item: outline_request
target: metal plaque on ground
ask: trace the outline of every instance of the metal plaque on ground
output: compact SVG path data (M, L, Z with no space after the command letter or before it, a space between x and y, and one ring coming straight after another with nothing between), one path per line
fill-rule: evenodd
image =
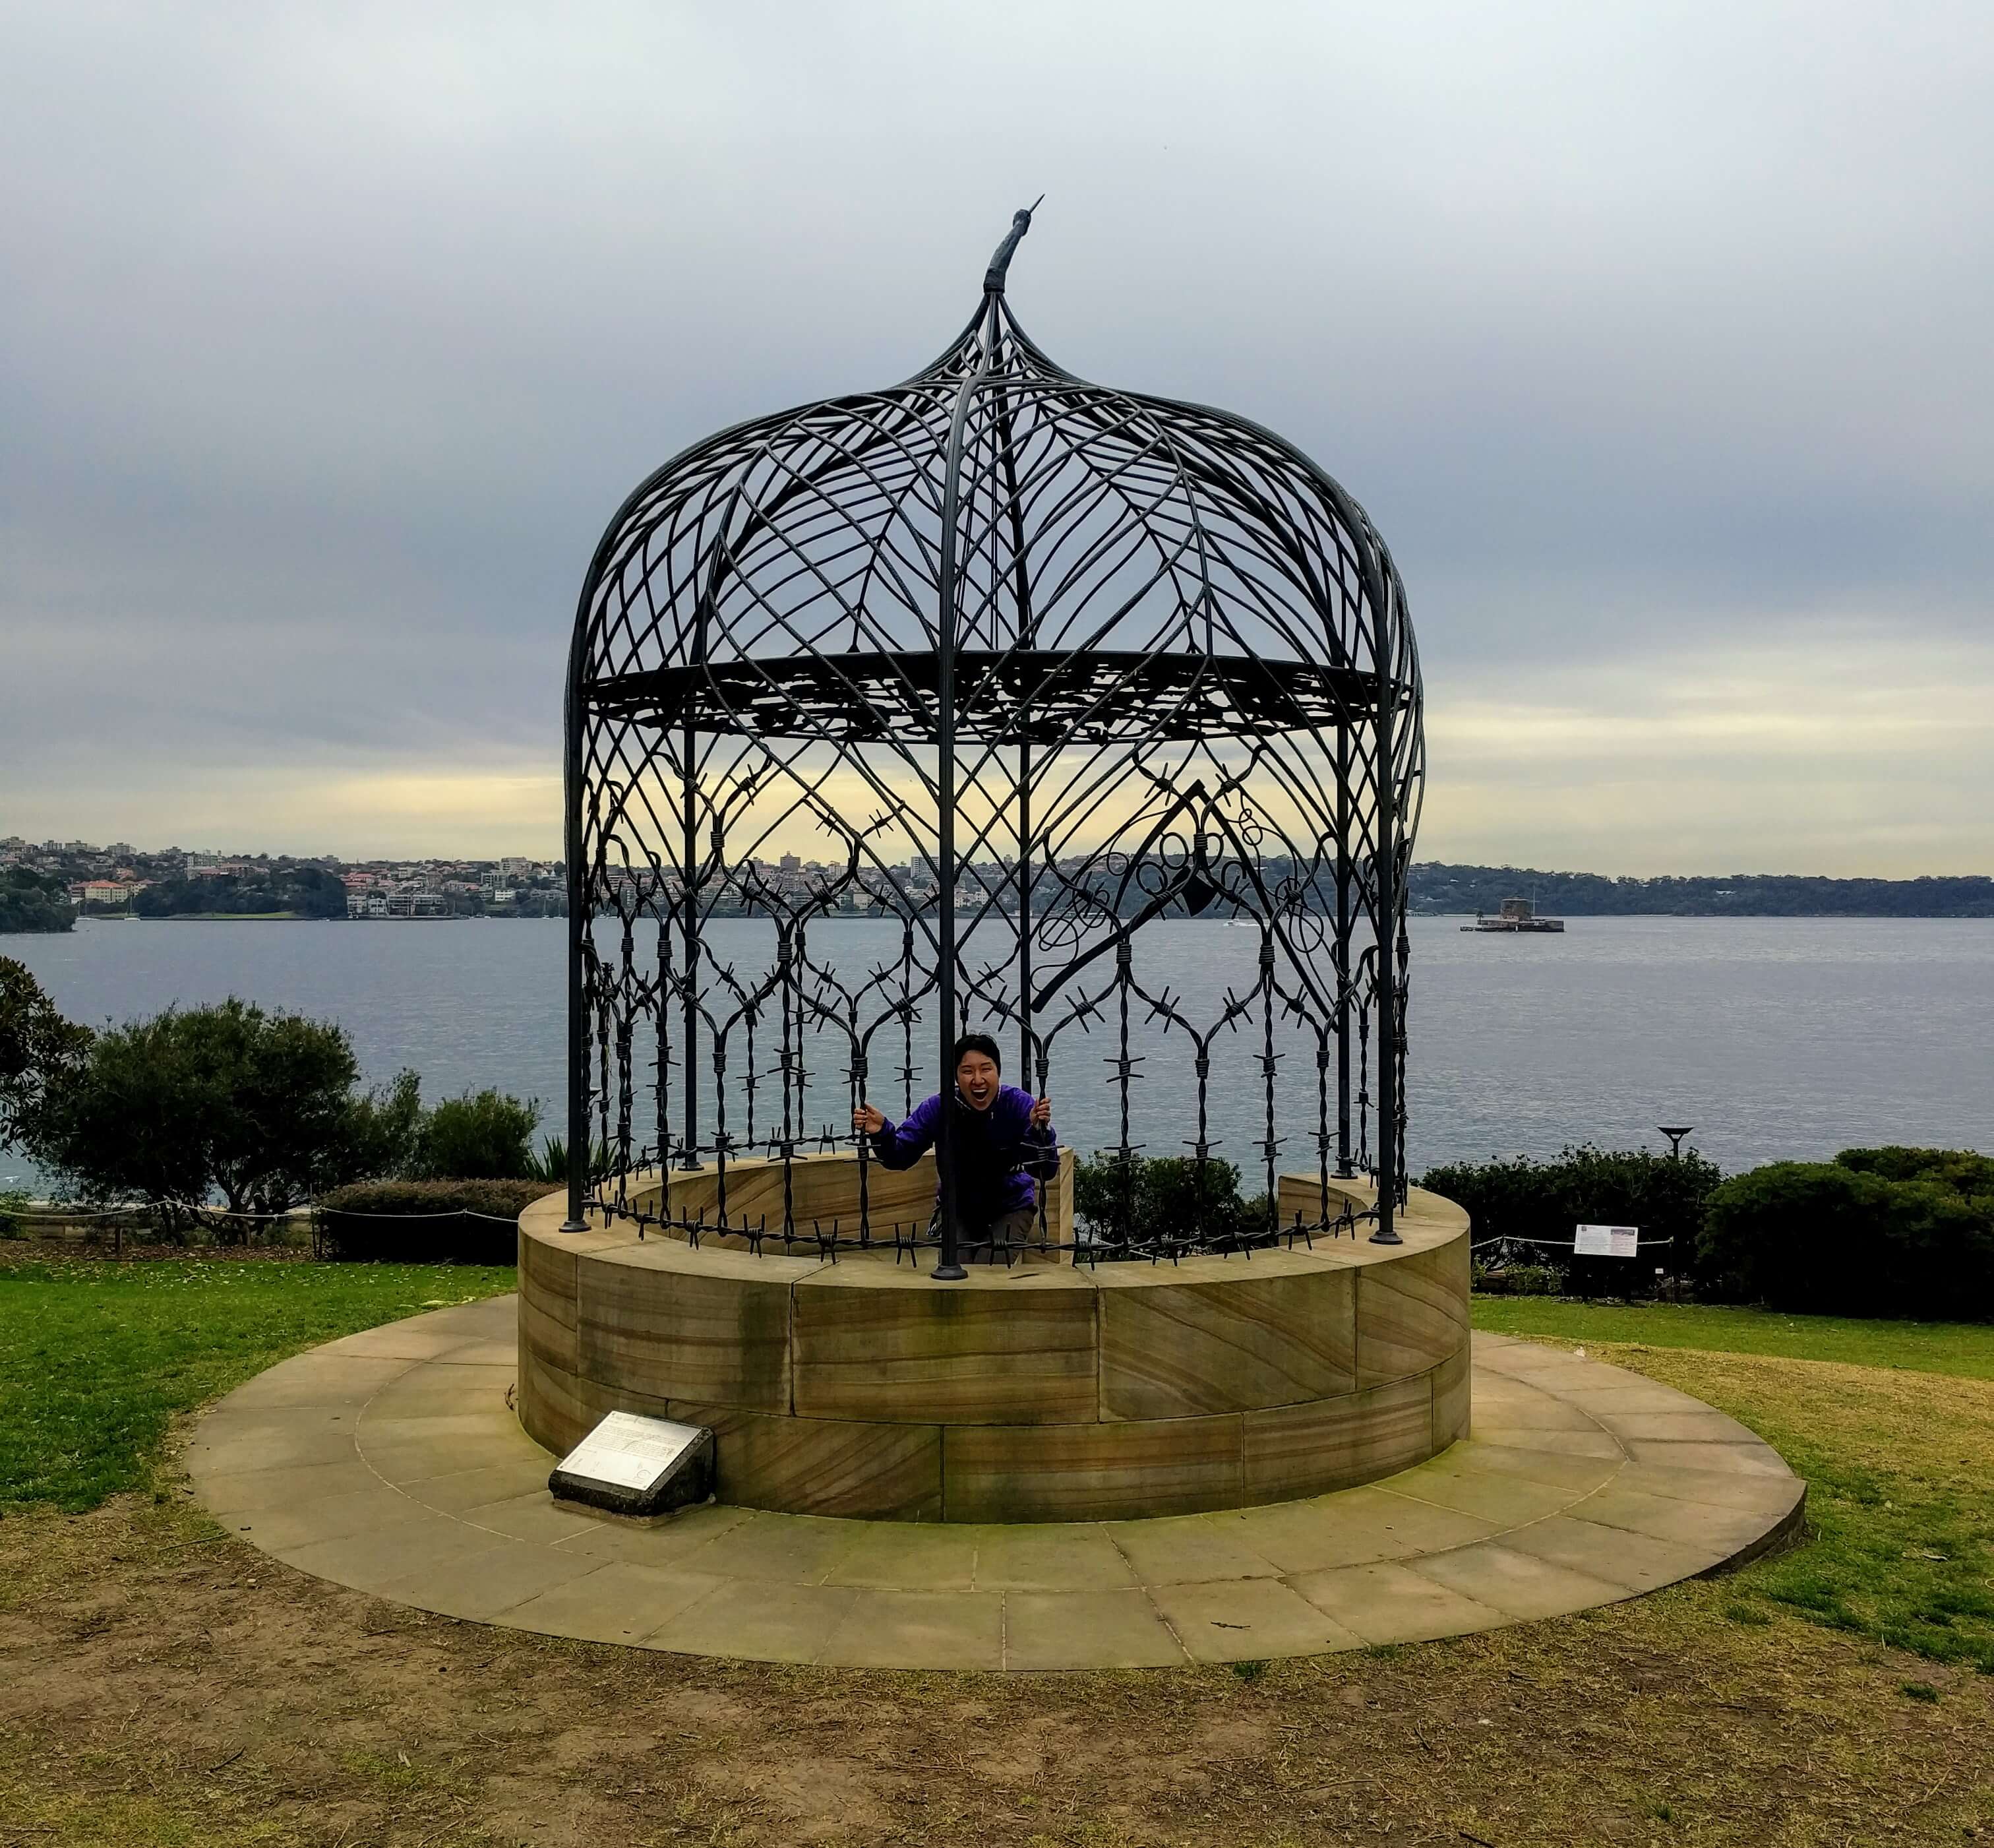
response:
M711 1429L618 1411L607 1415L551 1473L548 1485L553 1497L624 1515L649 1517L708 1498L713 1489L714 1437Z

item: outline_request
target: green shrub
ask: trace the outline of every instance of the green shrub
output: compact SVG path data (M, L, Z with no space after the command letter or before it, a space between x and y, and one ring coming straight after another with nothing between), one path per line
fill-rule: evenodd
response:
M1732 1300L1763 1302L1779 1309L1869 1316L1944 1316L1968 1320L1994 1315L1994 1194L1970 1195L1931 1176L1941 1164L1900 1161L1898 1156L1941 1156L1941 1151L1851 1150L1856 1161L1771 1164L1727 1181L1711 1195L1699 1247L1699 1272L1715 1293ZM1953 1172L1972 1176L1972 1157L1954 1164ZM1887 1157L1870 1167L1862 1157Z
M1631 1260L1598 1257L1559 1259L1557 1266L1574 1293L1589 1295L1653 1293L1658 1259L1672 1272L1687 1272L1694 1262L1707 1202L1722 1178L1715 1165L1691 1148L1678 1157L1644 1150L1604 1150L1588 1144L1567 1149L1547 1161L1523 1156L1487 1162L1448 1164L1428 1170L1419 1184L1462 1206L1470 1213L1475 1243L1499 1238L1546 1241L1569 1253L1576 1226L1581 1223L1629 1225L1639 1227L1642 1243L1673 1239L1667 1250Z
M564 1183L567 1178L566 1143L564 1138L550 1135L544 1138L540 1151L532 1157L532 1178L554 1184Z
M1892 1181L1930 1181L1968 1198L1994 1197L1994 1159L1970 1150L1949 1150L1891 1145L1872 1148L1853 1148L1843 1150L1835 1157L1836 1165Z
M406 1069L389 1082L352 1100L344 1125L345 1149L337 1181L348 1183L403 1174L411 1164L424 1119L418 1074Z
M1201 1164L1191 1157L1149 1157L1111 1153L1075 1161L1075 1219L1100 1240L1112 1244L1123 1237L1194 1239L1209 1247L1243 1244L1265 1238L1269 1229L1266 1195L1242 1197L1239 1169L1232 1163L1211 1157Z
M185 1229L218 1195L232 1215L276 1215L331 1186L375 1174L398 1158L419 1108L413 1075L371 1095L357 1091L358 1066L348 1035L339 1027L231 998L214 1005L166 1011L95 1035L36 1109L28 1151L89 1204L143 1201L169 1229Z
M31 1206L30 1197L22 1191L0 1191L0 1238L16 1239L26 1235L25 1215Z
M24 866L0 869L0 933L67 932L73 927L74 914L68 902L67 883L60 876L39 873Z
M529 1177L555 1185L565 1185L568 1178L567 1143L564 1137L550 1135L544 1139L540 1153L533 1159ZM609 1174L608 1147L598 1139L591 1143L591 1177L599 1180Z
M436 1262L508 1265L516 1260L516 1220L527 1206L550 1191L544 1182L524 1180L468 1179L372 1182L340 1188L320 1196L317 1209L322 1251L334 1261Z
M523 1101L491 1089L440 1102L426 1115L416 1140L413 1171L418 1178L533 1178L540 1161L533 1141L542 1113L538 1100Z
M77 1073L90 1047L91 1031L64 1019L27 968L15 958L0 956L0 1147L29 1147L46 1128L50 1099Z
M1566 1284L1566 1273L1562 1268L1548 1264L1514 1264L1490 1267L1478 1261L1472 1266L1471 1288L1480 1294L1522 1296L1554 1296L1563 1293Z

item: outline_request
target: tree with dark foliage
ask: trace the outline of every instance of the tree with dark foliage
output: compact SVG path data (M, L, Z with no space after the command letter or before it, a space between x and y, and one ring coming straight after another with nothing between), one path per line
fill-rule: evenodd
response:
M87 1200L143 1200L172 1228L190 1225L218 1194L232 1214L276 1214L329 1187L397 1168L407 1161L420 1114L418 1082L412 1073L373 1094L357 1094L358 1066L347 1034L337 1027L231 999L215 1006L173 1010L100 1034L76 1070L50 1092L29 1152L61 1175Z
M72 930L75 914L69 903L67 885L61 878L23 867L0 868L0 933L60 933Z
M89 1030L66 1020L26 967L15 959L0 957L0 1147L26 1147L33 1141L44 1119L50 1096L80 1066L92 1038Z

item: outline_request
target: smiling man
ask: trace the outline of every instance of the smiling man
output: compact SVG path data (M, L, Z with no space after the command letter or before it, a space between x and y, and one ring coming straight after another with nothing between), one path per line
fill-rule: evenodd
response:
M1032 1239L1037 1209L1035 1180L1051 1177L1057 1141L1051 1123L1050 1100L1002 1083L999 1049L991 1036L971 1032L958 1040L954 1049L957 1202L962 1257L965 1262L1007 1262ZM923 1102L897 1126L869 1104L854 1112L853 1127L867 1136L875 1157L889 1170L910 1168L937 1140L944 1100L938 1092Z

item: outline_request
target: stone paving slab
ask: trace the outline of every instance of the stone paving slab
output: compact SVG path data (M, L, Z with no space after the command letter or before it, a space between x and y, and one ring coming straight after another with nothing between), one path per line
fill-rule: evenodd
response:
M524 1457L406 1480L395 1486L412 1500L437 1511L454 1514L504 1500L538 1494L553 1503L546 1493L546 1478L551 1466L540 1456Z
M715 1575L614 1561L598 1563L587 1572L512 1606L506 1619L510 1626L541 1634L598 1641L638 1644L686 1608L729 1582Z
M294 1406L361 1407L382 1390L419 1363L404 1358L372 1359L322 1349L302 1354L272 1368L235 1390L225 1401L227 1409L244 1412ZM220 1417L221 1407L209 1416Z
M1502 1612L1513 1621L1556 1617L1621 1600L1630 1594L1626 1588L1600 1577L1571 1569L1496 1541L1423 1558L1415 1569L1421 1575Z
M1006 1668L1026 1671L1184 1666L1193 1660L1143 1587L1132 1586L1089 1593L1018 1592L1006 1596Z
M851 1667L903 1668L909 1661L947 1661L957 1668L996 1670L1004 1667L1004 1596L994 1593L859 1589L852 1607L821 1651L825 1658Z
M1452 1636L1610 1603L1756 1555L1798 1526L1805 1484L1750 1430L1685 1395L1554 1346L1476 1335L1472 1435L1430 1461L1377 1483L1306 1500L1149 1521L984 1525L840 1521L707 1505L648 1525L554 1503L545 1485L553 1459L524 1435L513 1412L516 1298L443 1309L286 1360L228 1397L199 1425L187 1459L199 1495L221 1524L298 1569L427 1610L545 1634L725 1658L857 1668L1068 1670L1249 1661Z
M204 1473L197 1460L190 1464L203 1503L217 1517L285 1510L300 1501L334 1497L382 1486L379 1479L356 1456L343 1462Z
M1225 1517L1236 1539L1271 1562L1283 1575L1408 1557L1470 1543L1499 1531L1496 1524L1395 1494L1385 1481L1317 1499L1232 1512Z
M432 1510L376 1480L368 1486L343 1493L295 1500L286 1505L259 1507L233 1514L212 1510L221 1524L252 1539L262 1549L275 1551L358 1534L379 1531L401 1522L426 1519Z
M1522 1476L1478 1470L1471 1467L1437 1468L1428 1466L1401 1473L1377 1485L1386 1492L1491 1523L1498 1528L1513 1527L1563 1510L1574 1499L1571 1487L1540 1482Z
M1498 1608L1472 1598L1405 1563L1383 1562L1297 1576L1289 1582L1299 1593L1366 1644L1376 1645L1430 1639L1496 1627L1515 1620Z
M1362 1646L1363 1640L1281 1579L1256 1577L1201 1583L1163 1585L1148 1588L1151 1602L1194 1660L1219 1662L1324 1653Z

